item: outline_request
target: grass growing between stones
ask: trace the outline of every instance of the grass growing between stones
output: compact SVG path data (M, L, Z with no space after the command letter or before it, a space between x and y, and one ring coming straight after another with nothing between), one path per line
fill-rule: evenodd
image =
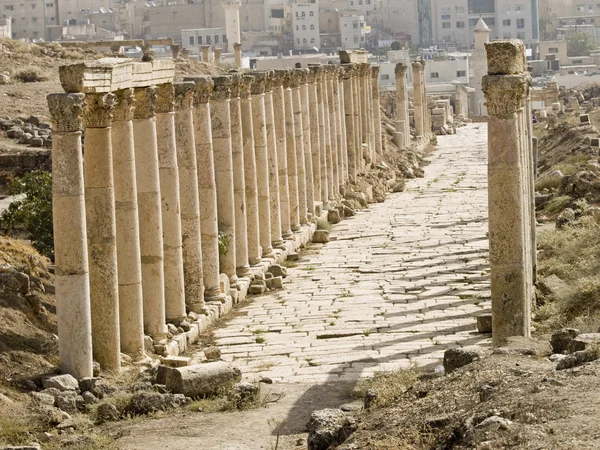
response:
M536 313L537 329L541 332L548 332L564 326L574 326L585 332L596 332L600 323L600 226L590 217L584 217L577 225L545 231L538 234L538 278L542 280L538 300L539 307ZM543 280L554 275L558 280L550 290Z
M373 390L378 394L373 403L374 406L380 407L384 407L392 405L405 393L414 385L418 378L418 372L415 368L404 370L378 372L371 378L359 380L353 391L353 395L360 398L364 398L367 390Z
M269 393L262 395L258 389L254 395L243 394L242 396L239 391L232 391L224 392L213 397L207 398L200 398L186 405L186 409L193 412L203 412L207 413L214 412L225 412L246 410L250 409L263 408L273 401L277 401L281 398L274 397Z

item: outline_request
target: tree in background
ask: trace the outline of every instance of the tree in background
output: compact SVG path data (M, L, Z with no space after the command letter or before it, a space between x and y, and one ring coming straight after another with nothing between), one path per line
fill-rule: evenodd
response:
M576 31L567 37L567 55L572 57L577 56L585 56L589 55L591 51L598 49L598 43L594 40L592 36L584 32L580 31Z
M52 196L52 180L50 172L37 170L13 179L11 195L23 195L21 199L13 201L0 217L0 222L3 228L22 230L26 231L33 245L40 253L53 259L54 244L53 239Z

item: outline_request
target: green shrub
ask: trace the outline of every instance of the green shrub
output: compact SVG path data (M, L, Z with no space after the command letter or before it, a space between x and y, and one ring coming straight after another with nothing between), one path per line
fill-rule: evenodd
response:
M23 195L24 197L11 203L7 209L0 217L0 222L3 228L20 229L26 231L34 247L42 254L52 258L54 246L53 237L52 206L52 180L50 172L37 170L13 179L11 194L16 195Z

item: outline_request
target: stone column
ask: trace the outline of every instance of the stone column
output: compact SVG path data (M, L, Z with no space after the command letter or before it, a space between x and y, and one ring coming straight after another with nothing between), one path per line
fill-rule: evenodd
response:
M284 69L274 70L274 80L272 89L275 121L275 130L277 145L277 153L279 194L280 216L282 235L283 239L292 239L294 236L291 230L290 216L289 197L288 171L287 164L287 152L288 144L287 140L286 119L285 91L283 84L287 76L289 71ZM293 140L290 144L290 148L293 148Z
M383 151L381 133L381 110L379 96L379 86L378 79L380 70L380 66L372 66L371 69L372 94L373 110L374 132L374 136L375 150L377 154L382 155Z
M242 73L233 73L232 77L230 111L231 123L231 135L234 199L235 239L236 273L238 277L248 276L251 274L249 266L247 226L246 213L247 208L245 191L244 160L242 127L241 104L240 96L244 81Z
M121 351L134 357L140 357L144 352L143 305L141 262L137 194L135 168L133 128L132 122L134 106L133 89L124 89L115 92L116 102L111 132L112 146L119 151L113 151L113 166L117 252L119 317Z
M218 67L222 66L221 65L221 55L222 49L218 47L214 47L213 50L213 55L214 59L213 64Z
M274 101L273 92L275 81L275 75L273 71L269 71L265 83L265 111L266 129L268 160L269 192L270 204L270 220L271 242L273 247L283 248L283 242L281 226L278 167L277 144L277 139L275 127Z
M299 212L298 185L296 153L296 147L299 143L296 135L293 94L292 89L297 82L296 76L293 72L289 72L284 79L284 96L285 112L287 169L289 196L290 226L292 231L300 231Z
M245 196L246 206L245 210L247 231L247 246L248 260L250 265L256 265L262 262L261 254L259 226L259 213L257 183L256 164L254 151L253 114L252 102L250 97L251 87L255 77L248 75L244 75L243 82L240 89L241 105L241 124L243 145Z
M326 92L324 89L323 76L324 78L324 71L322 66L317 66L318 70L316 74L316 85L318 109L319 137L318 156L318 163L320 178L319 187L320 185L319 195L321 203L323 209L326 209L328 205L327 170L325 149L327 140L326 136L325 117L325 104Z
M308 223L306 199L306 176L304 156L304 139L303 130L304 126L302 120L302 106L300 90L300 85L307 82L308 69L299 68L294 70L293 74L295 81L292 90L293 100L294 123L296 143L296 168L298 192L298 219L299 223L303 224Z
M115 95L111 93L104 94L87 94L85 99L83 117L85 128L85 160L84 169L85 203L87 230L90 289L93 355L95 360L104 368L111 371L118 371L120 367L120 354L116 236L112 163L111 121Z
M133 122L139 221L140 227L140 250L142 265L142 280L144 324L145 332L157 339L163 339L166 332L163 254L163 243L161 201L156 125L155 118L155 107L157 95L157 87L134 88L135 101L134 118Z
M426 136L430 136L432 132L432 128L431 113L428 107L428 104L426 92L425 60L420 61L422 67L421 72L421 82L422 98L424 107L423 111L424 123L424 132Z
M202 45L200 47L202 55L202 62L209 63L210 63L209 58L209 52L210 46L208 45Z
M354 112L354 99L352 85L352 81L354 69L354 65L350 63L342 65L343 74L342 75L344 90L344 118L346 133L346 148L347 158L348 176L350 181L355 183L357 179L357 156L355 146L356 139L355 139Z
M346 138L344 111L344 96L342 74L342 70L341 66L336 66L334 80L334 96L336 116L337 131L338 155L339 168L338 175L339 187L343 186L347 179Z
M300 87L303 133L304 158L305 168L306 196L307 218L310 222L315 215L314 206L314 192L311 142L312 143L310 113L309 82L310 73L308 69L306 69L306 74Z
M198 76L196 77L186 77L184 81L195 81L193 121L196 152L199 201L201 228L202 266L204 285L204 295L205 301L215 301L224 298L220 288L219 271L219 256L216 188L210 110L209 101L211 97L214 83L209 76Z
M338 197L339 193L339 185L337 181L338 176L337 145L337 129L336 122L335 105L333 89L333 74L334 70L337 70L337 66L329 65L325 67L326 69L327 109L329 113L329 118L328 123L330 136L329 137L330 146L327 154L328 180L328 194L330 199L334 199Z
M408 110L408 100L407 91L406 74L408 67L406 64L398 63L395 68L396 94L396 107L398 123L397 131L403 131L403 141L404 147L408 147L410 144L410 126Z
M237 69L241 69L242 65L242 44L240 43L235 43L233 44L234 52L234 68Z
M364 164L362 141L361 109L360 92L360 85L359 81L361 68L359 64L355 64L354 67L352 80L353 88L354 117L355 137L356 168L358 172L362 172Z
M320 137L320 111L317 90L317 83L320 77L320 71L321 69L319 65L311 65L309 68L308 87L309 95L309 110L310 132L311 139L310 143L312 172L313 196L315 202L321 202L321 176L320 153L321 138Z
M204 291L202 267L202 254L197 165L194 132L193 111L192 107L195 89L195 82L182 82L174 85L175 91L175 129L179 182L182 250L185 297L186 308L199 314L204 311Z
M368 129L369 116L368 111L368 104L369 96L367 90L367 71L370 66L363 62L360 66L359 88L360 96L360 112L361 134L362 139L361 143L363 151L361 152L363 159L363 169L366 162L363 156L368 155L370 160L369 134Z
M266 122L264 96L265 85L268 74L265 72L257 72L253 74L255 78L251 88L252 96L252 102L254 145L257 176L258 201L259 205L259 220L260 242L263 257L269 257L273 256L273 251L271 243L270 216L270 202L267 141L266 130Z
M417 61L412 63L413 77L413 97L415 129L416 136L419 137L424 136L425 127L424 115L424 111L426 108L426 100L422 96L422 88L421 84L422 82L421 77L422 67L421 63Z
M93 376L92 337L88 264L87 236L85 214L83 168L81 136L81 121L84 103L84 94L52 94L47 97L49 109L52 119L52 177L54 241L55 257L55 286L58 333L58 341L61 372L70 374L78 378Z
M158 86L156 109L156 123L162 216L164 267L165 312L167 320L177 322L186 316L184 285L181 227L179 188L179 176L178 172L175 127L174 98L174 89L172 83L166 83Z
M230 75L213 76L214 87L212 95L210 116L211 120L215 177L216 185L218 226L219 232L225 235L228 245L225 253L221 252L219 257L220 271L229 277L231 286L237 286L235 243L235 222L233 172L231 134L230 100L232 79Z
M532 292L532 273L529 269L531 246L529 217L527 213L529 200L526 196L528 190L526 169L530 148L523 146L522 137L523 129L521 119L528 96L530 77L525 68L525 48L520 40L486 42L489 75L484 76L482 83L488 114L488 168L489 226L493 335L492 340L494 345L502 345L509 336L529 336Z
M332 180L331 181L330 173L332 173L331 164L331 137L329 123L328 94L327 83L327 69L325 65L321 70L320 90L322 99L321 109L322 107L321 115L323 126L323 135L322 149L320 153L321 163L321 196L324 209L328 209L330 199L331 201L330 193L332 189L330 185Z

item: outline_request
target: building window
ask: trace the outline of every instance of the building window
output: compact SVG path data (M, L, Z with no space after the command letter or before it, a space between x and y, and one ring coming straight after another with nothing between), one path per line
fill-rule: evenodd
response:
M371 0L366 0L366 4L369 5L371 4Z
M524 29L525 27L525 19L517 19L516 21L516 25L518 29Z
M451 9L448 7L445 7L441 8L442 15L443 14L449 14L451 13Z
M215 45L216 44L220 43L219 42L219 35L215 35L214 38Z
M307 39L303 39L303 44L307 44Z
M450 20L451 18L450 14L442 14L441 19L444 20Z
M358 29L358 23L353 23L353 27L354 29Z
M310 29L312 30L316 29L314 27L314 25L310 25Z
M207 42L206 43L207 45L211 45L212 44L211 40L211 36L207 36L206 38Z
M302 31L306 31L306 26L304 25L302 25Z
M575 64L582 64L583 62L583 60L572 60L572 63Z
M576 9L578 12L583 12L585 9L585 5L578 5L577 4Z
M296 30L299 31L299 25L296 25Z
M315 44L316 40L315 42L315 38L311 38L311 44Z
M39 32L38 31L34 31L33 33L34 37L38 37L39 36Z
M466 77L466 71L457 71L456 74L457 77Z
M300 44L300 40L298 37L297 42L297 44Z
M353 6L354 4L353 0L350 0L350 6Z
M314 15L314 11L310 11L309 14L310 17L313 17Z
M55 21L55 17L50 17L50 21L53 22Z
M203 40L202 36L198 36L197 39L197 43L198 45L202 45L202 40Z
M548 48L548 52L551 54L557 54L559 51L559 49L557 48Z
M37 19L39 19L37 17L33 17L32 20L33 23L37 23Z
M445 29L450 29L451 27L451 23L449 22L442 22L442 28Z
M53 7L55 5L52 3L46 3L46 7L49 8Z
M525 38L525 33L523 32L517 32L517 39L519 39L524 40Z
M222 37L222 41L223 43L227 43L228 42L227 39L226 35L223 35Z
M431 73L430 77L433 78L439 78L439 73L437 72L431 72Z
M14 11L14 5L5 5L4 9L10 11Z
M36 4L31 4L31 9L35 9L36 8Z
M359 5L362 5L363 4L363 0L359 0Z
M456 28L459 29L464 29L465 27L465 22L463 21L457 21L456 24Z
M194 36L190 36L189 39L189 43L190 45L194 45L195 42L193 41L195 41Z
M359 41L358 42L358 37L355 36L354 39L354 43L358 43Z
M389 74L382 74L381 76L381 80L384 81L389 80L390 78Z
M502 21L502 25L506 27L510 27L511 25L511 19L505 19Z
M306 16L304 10L301 14L302 17L305 17Z

